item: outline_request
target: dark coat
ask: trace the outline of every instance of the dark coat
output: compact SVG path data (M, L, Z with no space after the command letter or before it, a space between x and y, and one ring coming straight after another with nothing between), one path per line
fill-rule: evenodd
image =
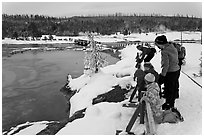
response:
M143 51L142 52L141 57L139 62L141 63L144 59L145 62L150 62L150 61L154 56L155 52L156 54L156 49L154 48L142 47L141 46L139 50Z
M138 87L140 91L144 90L145 86L144 78L145 76L145 72L141 69L137 69L134 74L134 81L137 80L137 87Z

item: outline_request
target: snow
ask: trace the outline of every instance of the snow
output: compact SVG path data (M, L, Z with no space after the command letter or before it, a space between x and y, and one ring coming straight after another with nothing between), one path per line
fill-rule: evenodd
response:
M77 119L76 121L69 124L68 125L68 129L66 128L63 129L58 132L58 135L63 135L65 131L66 133L68 130L68 134L89 135L95 135L100 134L107 135L111 135L115 134L116 129L115 124L120 116L120 111L117 110L120 108L119 104L113 103L101 103L90 107L86 110L86 114L84 118L82 119ZM113 112L111 113L104 113L103 109L105 109L110 112ZM96 125L100 128L96 128L91 125ZM78 127L79 125L79 130L77 127L76 129L76 125ZM107 124L108 123L110 124Z
M21 130L14 135L35 135L39 132L46 128L47 126L46 124L51 122L45 121L41 121L39 122L28 122L21 124L14 128L12 128L12 130L6 134L10 135L12 134L20 128L26 126L30 125L28 126L30 127L24 128L26 129Z
M201 56L202 47L200 46L192 46L192 44L185 44L185 46L188 50L187 51L186 59L187 57L186 64L182 69L182 71L183 71L189 75L191 77L197 82L201 85L202 85L202 79L201 77L197 77L193 76L194 73L198 74L200 70L201 69L197 66L202 62L198 59L200 59L202 55ZM191 54L192 50L193 51L192 55L193 54L192 56ZM197 51L195 54L194 51Z
M162 34L166 35L169 41L178 40L180 40L181 38L181 32L174 32L171 31L162 33L154 32L137 34L139 33L133 33L127 36L125 36L122 34L104 35L98 35L94 36L94 40L98 42L106 43L115 42L123 42L127 40L130 41L153 41L155 38L157 33L157 35L160 35ZM88 40L88 38L87 36L67 37L60 36L56 36L57 39L62 39L60 40L51 40L53 41L47 40L40 40L30 41L18 40L7 38L6 38L2 40L2 44L44 44L63 43L73 43L75 39ZM182 32L182 39L184 40L200 40L201 38L201 32L191 32L186 31ZM66 38L68 40L63 40Z
M84 108L87 108L85 112L85 116L83 118L77 119L70 123L69 123L56 134L59 135L115 135L116 130L125 130L128 123L135 110L134 108L128 108L122 107L122 104L128 100L122 102L112 103L105 102L93 105L92 104L92 99L98 95L106 92L112 89L113 86L119 84L122 88L126 88L128 84L134 85L133 79L133 74L135 70L135 58L137 50L135 45L130 45L121 51L122 60L113 65L110 65L101 69L99 73L90 77L83 75L78 78L71 80L69 86L74 90L79 91L70 99L71 105L71 116L75 112ZM181 71L180 80L180 98L176 100L176 106L181 113L184 118L184 122L182 122L175 124L164 123L156 126L158 136L159 135L202 135L202 89L184 74ZM186 65L182 67L182 71L189 75L189 76L202 85L202 77L194 77L193 74L194 73L198 74L200 70L200 61L202 46L197 43L182 43L186 48L187 52L186 61ZM159 73L161 72L161 55L159 49L157 49L157 53L151 62L154 66L156 71ZM196 32L183 32L183 39L198 40L200 39L200 33ZM136 37L141 40L149 40L153 41L156 37L155 33L149 33L148 35L142 34L138 35L132 35L129 37ZM139 121L136 121L131 131L138 133L143 133L145 126L139 124ZM167 39L170 40L180 39L180 32L166 32ZM30 133L26 128L17 134L28 134ZM124 132L121 134L125 134Z
M110 75L107 75L102 73L98 73L89 80L85 86L81 88L79 92L74 95L70 100L71 106L70 115L71 117L73 113L77 111L85 108L92 105L92 99L96 97L97 97L97 95L104 93L107 91L111 90L112 88L111 86L116 84L115 80L116 78Z
M164 35L166 36L168 41L179 40L181 39L181 32L173 31L174 32L170 31L168 32L160 33L156 32L152 32L147 34L147 36L145 33L139 34L130 34L130 35L127 39L127 41L130 36L131 40L133 38L137 38L138 40L147 41L154 41L155 37L156 39L156 34L159 35ZM186 31L182 32L182 40L200 40L201 38L201 33L199 32L189 32Z
M157 128L157 134L164 135L198 135L202 133L202 120L201 122L202 116L202 89L194 83L185 75L181 72L180 81L180 98L176 102L176 107L179 109L185 120L184 122L176 124L171 124L167 123L158 125ZM123 103L101 103L93 106L89 105L86 110L85 117L77 121L77 123L75 126L75 121L69 123L60 131L57 133L62 135L65 134L96 134L101 135L101 130L98 132L98 127L104 131L102 134L106 134L113 135L110 129L114 131L117 129L122 129L124 130L130 117L133 113L133 111L122 111L123 107L119 104ZM122 60L113 65L103 68L103 73L112 74L116 74L121 72L124 74L129 74L131 75L134 70L134 58L137 51L134 45L128 47L123 50L121 56L122 56ZM192 44L184 44L187 50L186 63L185 67L184 65L181 71L185 71L188 75L192 76L192 73L198 73L199 71L200 57L201 47L199 44ZM161 72L160 64L161 56L159 51L157 48L157 55L153 58L152 63L157 71L157 72ZM105 120L103 115L100 113L109 114ZM115 120L115 124L114 128L109 126ZM195 78L198 82L202 82L202 78ZM85 128L87 123L92 123L88 125L89 129ZM137 131L135 130L139 127L133 127L133 131ZM114 106L113 108L109 109L109 105ZM102 128L101 128L104 124L105 123L108 125ZM93 121L97 121L97 124L94 125ZM122 72L126 69L130 71ZM93 110L90 115L90 109ZM102 109L103 105L107 106ZM77 129L77 132L72 132L75 130ZM127 119L123 122L122 119ZM102 86L104 84L100 81ZM172 35L176 35L173 32ZM89 94L93 94L90 91ZM191 39L196 39L195 37ZM191 55L191 50L193 52ZM81 102L83 99L81 97ZM115 116L114 118L110 116ZM110 122L105 121L109 120ZM90 117L90 121L88 120ZM112 120L109 119L112 118Z
M160 126L159 125L158 131L157 129L158 134L164 134L166 135L173 134L177 135L182 134L190 135L197 134L197 135L202 133L202 95L201 88L196 85L197 84L192 84L192 81L186 76L181 74L180 81L185 81L185 83L182 82L180 85L180 92L181 96L180 97L177 101L176 99L176 105L177 107L180 111L184 118L184 122L177 124L169 125L171 124L164 124Z
M44 124L35 124L31 126L30 126L24 130L22 130L14 135L23 135L21 134L26 135L35 135L39 132L46 128L48 126Z
M38 40L32 41L18 40L7 38L6 38L2 40L2 44L47 44L62 43L73 43L73 41L58 40L53 41L47 40Z

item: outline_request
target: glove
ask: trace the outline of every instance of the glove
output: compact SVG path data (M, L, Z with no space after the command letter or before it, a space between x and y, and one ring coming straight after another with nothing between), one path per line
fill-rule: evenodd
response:
M165 82L164 81L165 77L163 75L159 74L158 84L161 85Z

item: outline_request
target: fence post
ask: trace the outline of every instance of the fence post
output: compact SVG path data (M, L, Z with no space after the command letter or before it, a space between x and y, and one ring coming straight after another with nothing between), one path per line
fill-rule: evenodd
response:
M147 120L146 125L147 123L146 128L147 126L147 134L150 135L155 135L156 133L155 121L154 120L153 115L150 104L148 103L150 102L145 101L146 106Z
M144 120L145 110L145 103L146 102L142 101L142 104L140 116L140 124L144 124Z

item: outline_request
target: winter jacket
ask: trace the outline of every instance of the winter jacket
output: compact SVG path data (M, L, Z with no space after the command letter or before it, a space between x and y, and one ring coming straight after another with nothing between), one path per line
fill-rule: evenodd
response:
M174 72L179 70L180 68L178 64L178 54L177 50L173 45L173 44L168 43L161 51L161 64L162 70L161 75L166 76L166 73L169 72Z
M142 50L142 54L147 55L151 52L151 49L146 47L142 47L141 52Z
M160 116L162 113L161 100L159 95L160 89L157 83L156 82L152 82L154 83L151 83L147 85L146 86L147 90L145 94L146 97L150 104L154 115L156 116Z
M163 115L162 106L162 102L159 95L160 89L157 83L156 82L152 82L154 83L151 83L147 85L146 86L147 89L145 93L144 94L144 95L141 100L145 100L149 102L153 113L153 117L154 117L156 123L162 123Z
M141 57L142 55L141 60L142 61L144 59L145 55L153 54L153 56L156 51L156 50L157 49L153 48L142 47L141 51L142 51Z
M137 77L137 85L140 91L143 90L144 90L145 86L144 78L145 76L145 72L141 69L137 69L134 74L134 81L135 81Z

